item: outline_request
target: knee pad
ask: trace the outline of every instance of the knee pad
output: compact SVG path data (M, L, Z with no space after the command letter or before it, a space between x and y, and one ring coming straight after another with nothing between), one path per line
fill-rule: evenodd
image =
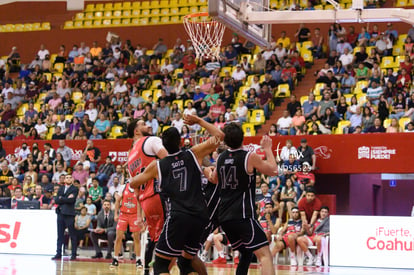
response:
M182 256L180 256L177 261L177 264L180 270L180 274L182 275L186 275L190 273L195 272L193 268L192 267L192 260L190 259L185 258Z
M162 258L156 255L155 258L155 262L153 266L154 274L155 275L157 275L163 273L169 273L169 268L170 260Z
M212 242L213 242L213 239L214 233L212 233L208 236L207 241Z

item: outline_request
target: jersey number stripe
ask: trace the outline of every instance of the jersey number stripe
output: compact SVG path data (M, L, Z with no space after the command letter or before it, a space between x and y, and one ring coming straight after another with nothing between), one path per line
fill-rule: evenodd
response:
M227 187L230 187L232 189L236 189L238 185L238 181L236 171L237 171L236 166L230 166L227 172L226 171L226 166L222 166L221 168L220 166L220 171L222 182L222 189L227 189Z
M180 192L184 192L187 191L187 168L185 167L180 167L182 168L174 169L172 172L174 179L179 179L180 183Z

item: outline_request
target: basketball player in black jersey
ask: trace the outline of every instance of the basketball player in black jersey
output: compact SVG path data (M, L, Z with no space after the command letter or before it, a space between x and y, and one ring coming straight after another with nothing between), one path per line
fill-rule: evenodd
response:
M213 136L206 141L188 150L182 151L180 149L181 138L178 130L174 127L167 129L162 135L163 146L168 150L169 155L162 160L154 161L140 174L131 179L131 185L134 189L153 178L159 178L159 183L158 190L163 194L167 204L167 218L162 232L156 247L156 253L154 267L154 274L169 274L169 265L172 258L178 257L177 264L182 274L188 274L195 271L191 265L191 261L194 257L199 249L199 245L200 237L208 220L208 214L207 207L201 189L201 165L203 158L215 150L225 135L221 130L208 123L196 116L188 115L185 119L186 124L192 125L196 123L203 127Z
M225 232L232 246L232 248L241 252L240 261L239 266L247 275L248 265L250 264L252 252L256 255L260 262L262 267L261 274L268 275L273 275L274 273L271 254L269 248L269 244L265 233L255 217L255 185L256 169L263 174L270 176L277 175L277 166L272 150L272 141L270 137L264 135L261 141L261 146L266 155L266 160L262 160L260 156L253 152L249 152L242 149L243 137L243 131L241 127L234 123L225 126L224 131L225 135L224 140L225 144L230 148L221 154L218 159L215 173L210 180L218 182L219 186L219 193L220 200L218 210L219 215L218 217L220 225ZM240 266L247 264L247 268ZM250 260L245 258L250 256Z

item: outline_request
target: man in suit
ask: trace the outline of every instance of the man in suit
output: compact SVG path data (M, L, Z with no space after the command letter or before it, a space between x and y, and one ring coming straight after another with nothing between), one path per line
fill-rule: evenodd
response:
M116 235L116 223L114 220L114 213L111 209L111 204L109 200L104 200L103 205L101 210L97 216L97 228L90 233L90 237L94 247L96 254L91 258L98 259L104 257L98 244L98 239L103 239L108 240L108 249L106 259L112 259L112 252Z
M71 260L76 260L77 243L76 232L74 226L75 214L76 216L75 207L75 203L78 192L78 188L73 185L73 177L70 175L65 175L65 185L61 186L58 191L56 196L54 197L55 203L59 206L56 208L57 218L57 246L56 255L51 259L56 260L61 259L62 255L62 246L64 242L64 233L66 228L68 227L70 239L71 237L72 249Z

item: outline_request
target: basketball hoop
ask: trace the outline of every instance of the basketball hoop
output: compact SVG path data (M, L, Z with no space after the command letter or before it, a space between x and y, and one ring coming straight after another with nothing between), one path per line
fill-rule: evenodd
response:
M220 49L225 28L223 24L210 18L208 12L202 13L195 13L184 16L184 25L187 32L192 42L197 58L211 58L215 57L218 61L220 57Z

